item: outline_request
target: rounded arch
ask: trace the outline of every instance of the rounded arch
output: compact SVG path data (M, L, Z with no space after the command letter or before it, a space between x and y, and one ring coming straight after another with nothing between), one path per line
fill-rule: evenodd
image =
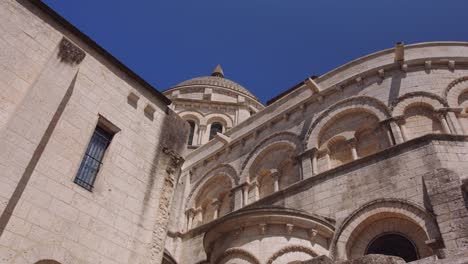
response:
M220 122L226 128L230 128L233 126L234 122L230 116L223 113L218 112L214 112L204 116L203 120L204 124L208 125L214 122Z
M445 107L447 104L444 99L437 95L427 92L411 92L413 93L408 93L401 96L395 100L392 104L391 108L393 117L397 117L402 116L407 108L416 104L427 105L431 107L435 110Z
M365 204L348 216L338 228L332 241L330 254L336 258L347 259L353 254L357 254L365 251L362 245L374 239L381 231L394 232L401 232L411 236L416 240L420 248L426 250L424 242L428 239L440 239L440 234L434 217L423 208L411 202L400 199L380 199ZM359 236L364 230L370 230L364 235ZM397 219L400 223L394 220L386 221L388 219ZM389 223L395 222L397 223L389 226Z
M278 144L282 144L287 145L295 149L295 154L302 152L302 146L300 142L299 137L295 134L291 132L279 132L268 137L264 139L254 147L252 151L247 155L243 162L241 166L240 174L240 182L242 183L247 181L249 174L250 168L258 155L262 153L265 150L273 145Z
M301 252L307 254L311 257L311 258L319 256L316 252L309 248L301 245L290 245L281 249L275 253L269 258L268 259L266 263L269 264L274 264L277 259L286 254L294 252Z
M203 119L203 114L200 112L196 110L185 110L177 114L183 119L186 120L193 120L198 125L204 123L201 123Z
M337 115L346 113L352 111L363 111L375 115L378 119L380 121L384 120L390 117L390 112L386 105L377 99L373 97L367 96L358 96L354 97L351 97L338 102L333 105L329 107L318 116L312 123L305 137L304 144L307 149L317 147L318 138L318 134L327 123L333 119L338 117Z
M67 250L58 244L52 243L54 244L43 244L37 245L23 251L14 257L14 258L10 263L17 264L24 263L47 264L73 263L80 264L85 264L85 262L71 254L71 252Z
M186 210L192 207L194 203L194 194L199 193L202 188L214 177L219 176L225 176L229 178L232 187L239 185L239 178L236 171L232 165L226 164L222 164L215 167L209 171L199 180L195 182L186 200Z
M220 264L234 264L227 261L235 259L240 259L246 261L250 264L260 264L260 262L256 256L246 250L238 248L230 248L224 252L213 262L211 263Z
M466 92L467 92L468 88L468 76L464 76L453 81L444 89L443 96L447 103L449 107L457 107L460 105L459 98L460 96Z

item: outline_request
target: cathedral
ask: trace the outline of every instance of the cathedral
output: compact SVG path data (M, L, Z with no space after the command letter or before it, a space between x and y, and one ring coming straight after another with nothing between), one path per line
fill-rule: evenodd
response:
M412 263L417 264L468 263L468 42L396 43L393 47L359 58L322 75L308 77L263 104L250 90L229 78L229 72L218 65L210 72L179 83L160 92L46 5L38 0L1 0L0 9L0 263L29 264L300 264Z

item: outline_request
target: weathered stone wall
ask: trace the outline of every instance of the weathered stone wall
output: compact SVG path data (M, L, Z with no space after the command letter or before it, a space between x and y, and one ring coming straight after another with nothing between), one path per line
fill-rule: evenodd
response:
M439 154L434 142L423 147L417 138L429 134L465 134L463 126L467 121L464 106L464 91L468 84L465 77L468 73L466 62L468 47L466 43L427 43L405 47L405 60L403 64L394 63L394 49L370 55L343 66L314 80L315 85L306 82L249 119L225 133L229 141L214 140L189 154L184 165L185 182L190 181L190 189L186 184L177 209L173 209L178 212L179 231L184 232L189 218L186 212L191 209L193 198L210 177L222 174L239 183L230 191L234 210L240 209L255 200L255 192L260 192L262 185L256 189L257 182L250 182L261 171L251 170L253 162L259 156L276 155L268 148L284 144L293 146L296 164L300 169L300 179L316 178L308 185L308 181L296 183L298 189L292 194L281 191L255 203L274 204L300 209L332 218L340 222L365 203L384 198L400 199L424 207L428 202L424 195L423 175L436 168L466 168L465 162L454 155ZM193 256L192 250L198 251L191 240L182 236L182 251L179 256L183 264L186 256ZM403 143L405 151L383 150L393 146L398 146ZM191 247L184 247L185 243L190 243ZM289 189L281 185L280 189ZM360 116L355 113L365 113Z
M0 225L0 263L34 263L41 260L55 260L61 263L161 263L172 193L182 161L178 155L186 145L187 125L167 107L161 96L116 64L115 60L87 40L70 31L69 27L38 8L39 4L23 1L6 0L0 2L0 87L2 91L0 101L0 140L2 144L0 155L1 216ZM107 151L91 193L73 182L96 124L104 119L113 124L118 129Z

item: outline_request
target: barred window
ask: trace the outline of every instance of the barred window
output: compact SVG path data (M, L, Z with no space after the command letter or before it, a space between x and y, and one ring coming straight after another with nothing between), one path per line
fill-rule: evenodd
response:
M111 141L114 133L109 132L98 125L95 130L87 148L86 152L84 156L77 174L74 181L77 184L90 191L91 191L97 175L102 164L102 162L105 152Z

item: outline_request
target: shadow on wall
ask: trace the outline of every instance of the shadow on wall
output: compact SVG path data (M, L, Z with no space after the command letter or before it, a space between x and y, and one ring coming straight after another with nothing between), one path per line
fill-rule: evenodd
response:
M51 136L57 125L73 93L76 80L78 73L76 73L62 100L59 105L53 117L34 152L32 157L28 164L15 189L5 209L0 217L0 235L1 237L10 219L12 214L22 195L37 165L39 160L43 153L49 141Z

